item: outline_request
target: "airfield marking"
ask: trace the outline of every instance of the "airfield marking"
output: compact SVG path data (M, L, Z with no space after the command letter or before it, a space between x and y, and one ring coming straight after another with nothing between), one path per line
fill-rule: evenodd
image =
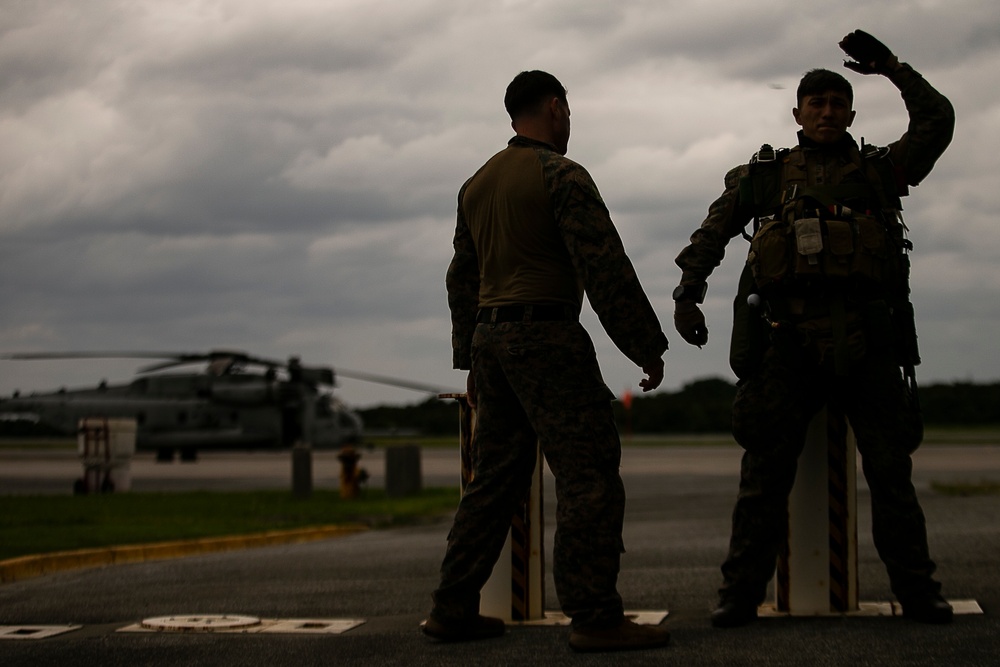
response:
M13 626L0 626L0 640L32 640L43 639L79 629L84 626L79 625L17 625Z
M361 625L366 621L359 619L263 619L251 616L227 615L177 615L152 618L118 629L117 632L153 633L182 633L253 634L261 633L288 634L341 634Z
M365 623L365 619L265 619L248 616L222 615L177 615L152 618L117 629L120 633L173 634L311 634L340 635ZM0 626L0 640L40 640L81 629L82 625L22 625ZM895 602L861 602L858 611L808 615L815 616L869 617L884 616L902 616L902 608ZM568 626L571 620L559 611L546 611L544 619L508 622L512 626ZM670 613L666 611L626 611L626 616L641 625L659 625ZM980 615L984 613L976 600L950 600L956 615ZM763 605L758 609L760 618L779 618L797 615L777 611L773 605Z
M758 609L758 615L762 618L801 617L828 617L841 616L845 617L902 616L903 612L899 603L895 601L887 601L885 602L860 602L856 611L832 611L824 613L803 613L799 614L780 611L772 604L761 605ZM972 615L983 614L984 612L976 600L949 600L955 615Z
M571 624L571 619L560 611L545 611L543 619L506 621L507 625L526 626L567 626ZM649 625L656 626L669 616L669 611L624 611L625 617L640 625Z

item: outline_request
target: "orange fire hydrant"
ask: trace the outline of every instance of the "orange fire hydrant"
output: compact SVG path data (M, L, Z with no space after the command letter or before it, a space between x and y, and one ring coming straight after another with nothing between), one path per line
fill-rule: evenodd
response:
M360 495L360 485L368 479L368 474L366 470L357 465L361 455L352 445L344 445L337 457L341 462L340 485L340 497L344 499L354 499Z

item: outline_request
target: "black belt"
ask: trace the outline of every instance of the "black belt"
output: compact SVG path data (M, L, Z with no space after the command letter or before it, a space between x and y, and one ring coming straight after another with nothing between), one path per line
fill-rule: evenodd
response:
M578 321L578 314L575 307L567 305L513 305L491 308L479 309L477 317L477 323L527 322L536 321Z

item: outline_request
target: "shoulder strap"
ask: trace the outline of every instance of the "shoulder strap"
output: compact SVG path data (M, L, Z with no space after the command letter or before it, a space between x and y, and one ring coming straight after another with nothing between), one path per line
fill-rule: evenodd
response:
M862 138L861 155L862 167L865 171L866 175L877 191L882 207L902 211L901 197L908 195L908 188L904 179L896 168L890 156L890 148L866 145Z
M758 229L760 217L780 205L782 186L782 166L790 151L786 148L774 149L770 144L763 144L760 150L751 157L748 166L748 174L740 182L740 205L754 210L754 233ZM749 240L749 235L744 231L743 236Z

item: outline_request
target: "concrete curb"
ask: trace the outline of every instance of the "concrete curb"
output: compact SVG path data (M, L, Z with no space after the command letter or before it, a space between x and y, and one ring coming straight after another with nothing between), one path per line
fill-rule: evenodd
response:
M144 544L85 549L26 556L0 561L0 583L13 582L62 571L100 567L110 565L176 558L218 552L282 544L292 544L344 536L369 530L367 526L359 524L347 524L267 532L248 535L173 541Z

